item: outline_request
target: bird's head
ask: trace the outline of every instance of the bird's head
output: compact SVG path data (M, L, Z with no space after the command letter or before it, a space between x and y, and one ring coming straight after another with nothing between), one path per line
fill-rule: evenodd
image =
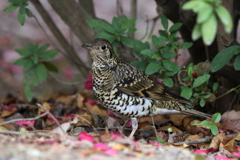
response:
M105 39L98 38L94 40L91 43L87 44L83 44L82 47L88 50L89 50L91 58L92 58L93 62L97 62L104 63L111 61L114 61L116 57L113 50L111 43L109 41Z

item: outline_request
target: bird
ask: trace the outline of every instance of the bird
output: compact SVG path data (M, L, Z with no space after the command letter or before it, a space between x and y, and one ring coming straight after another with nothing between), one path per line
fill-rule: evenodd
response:
M129 137L133 137L138 127L138 118L149 116L151 116L153 122L153 115L178 114L184 114L196 116L200 117L211 118L211 115L192 109L188 106L192 106L191 102L184 98L178 95L173 92L168 88L155 80L148 75L144 74L141 70L134 66L117 57L114 52L113 48L111 44L108 40L101 38L97 38L90 43L81 45L82 47L88 50L92 61L92 76L93 90L96 96L102 105L108 110L112 111L114 115L120 118L127 120L127 123L130 119L132 122L132 131Z

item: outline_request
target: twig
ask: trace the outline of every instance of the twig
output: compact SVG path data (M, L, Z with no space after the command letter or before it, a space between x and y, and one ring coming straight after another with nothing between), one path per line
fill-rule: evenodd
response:
M131 0L131 4L130 15L129 17L132 18L136 18L137 16L137 0ZM134 38L134 33L130 33L129 36L130 37ZM131 26L134 27L135 27L135 23Z
M154 119L153 116L154 115L151 115L152 123L155 134L159 144L160 143L161 143L158 135L157 132Z
M80 81L78 82L70 83L59 80L58 78L53 75L54 74L49 73L50 76L60 83L67 85L74 86L72 85L77 85L81 82Z
M193 140L189 140L181 142L175 143L173 144L177 145L180 145L185 143L186 144L191 144L206 143L211 142L211 141L213 137L206 137L208 138L204 138ZM231 134L225 136L228 138L233 137L238 135L239 133L235 134Z
M45 116L49 113L46 112L42 114L33 118L28 118L18 119L14 119L4 122L0 123L0 126L3 125L16 122L19 121L33 121Z
M149 38L151 36L155 27L156 23L157 19L158 21L159 16L157 16L151 20L153 21L152 27L149 34ZM150 21L150 20L149 19L149 21Z
M216 100L222 97L235 90L240 87L240 85L239 85L236 87L231 89L227 92L221 95L214 100Z
M76 65L81 73L82 73L83 77L87 77L88 75L88 71L89 69L84 63L77 55L75 51L73 50L71 46L63 35L58 28L48 13L42 5L38 0L31 0L31 1L34 5L38 11L48 27L56 38L60 44L64 49L71 59Z
M117 15L119 15L123 14L123 12L122 1L121 0L117 0L117 9L116 7L117 11Z
M146 31L142 38L140 38L140 42L141 41L147 36L149 25L149 21L147 15L145 15L147 20L146 19L147 26L146 27Z
M0 130L0 134L6 134L19 135L21 136L23 134L20 132L12 131L4 130ZM44 133L33 133L27 132L27 134L31 136L36 135L38 136L49 137L49 135Z
M92 126L92 127L97 133L98 135L99 133L95 127L87 120L79 115L76 116L80 118L83 120Z
M40 105L42 104L37 103L36 105L40 107L41 108L47 112L44 113L46 113L56 122L58 126L65 135L66 133L63 129L59 122L58 121L52 114L53 113L50 113L48 109L42 106Z

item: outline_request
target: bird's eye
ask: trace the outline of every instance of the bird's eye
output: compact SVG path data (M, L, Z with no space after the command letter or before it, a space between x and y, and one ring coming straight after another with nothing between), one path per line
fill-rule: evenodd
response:
M100 49L105 50L106 49L106 45L104 45L100 47L102 48Z

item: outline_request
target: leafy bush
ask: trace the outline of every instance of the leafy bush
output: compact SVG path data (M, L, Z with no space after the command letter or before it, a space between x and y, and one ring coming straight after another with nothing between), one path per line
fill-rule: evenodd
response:
M36 86L41 82L42 82L46 81L48 76L47 71L54 72L58 72L58 69L49 61L52 61L54 57L58 54L58 50L54 50L56 49L46 51L49 46L49 44L45 44L41 46L38 45L40 44L33 44L29 43L27 47L28 48L22 48L14 50L23 57L18 59L12 64L19 66L22 66L24 70L25 78L24 84L25 84L24 88L24 92L28 100L32 100L31 99L34 95L31 89L31 87Z

